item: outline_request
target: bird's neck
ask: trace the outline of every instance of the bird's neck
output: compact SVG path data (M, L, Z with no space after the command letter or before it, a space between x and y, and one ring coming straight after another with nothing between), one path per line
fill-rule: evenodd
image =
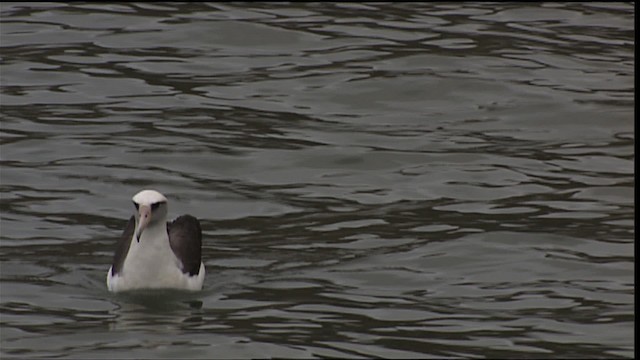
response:
M165 221L158 221L145 228L141 235L140 243L147 243L147 244L155 242L160 242L167 241L168 237L166 223Z

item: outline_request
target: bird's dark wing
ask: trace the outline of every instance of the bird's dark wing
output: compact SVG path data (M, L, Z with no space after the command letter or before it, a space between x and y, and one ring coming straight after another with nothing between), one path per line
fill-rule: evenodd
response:
M130 245L135 229L135 219L132 215L125 228L117 245L113 260L112 269L112 276L122 272L125 259L129 249Z
M177 258L182 262L182 272L187 273L192 276L199 273L201 262L201 252L202 234L199 222L196 218L190 215L184 215L167 224L170 245Z

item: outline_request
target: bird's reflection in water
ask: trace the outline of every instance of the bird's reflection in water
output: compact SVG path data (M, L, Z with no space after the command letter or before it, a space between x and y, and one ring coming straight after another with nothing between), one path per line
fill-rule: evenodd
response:
M111 330L130 330L134 329L143 330L148 330L150 324L154 324L153 328L159 331L165 330L170 331L178 328L198 326L203 323L203 307L202 294L175 290L139 290L113 295L113 302L119 305L110 312L114 315L109 325Z

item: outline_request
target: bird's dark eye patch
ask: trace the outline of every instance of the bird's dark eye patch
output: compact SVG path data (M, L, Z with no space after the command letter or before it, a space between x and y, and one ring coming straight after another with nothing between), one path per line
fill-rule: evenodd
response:
M161 205L165 204L165 202L156 202L157 203L153 203L151 206L152 211L154 211L158 209Z
M134 201L133 203L137 211L138 209L139 211L139 204Z

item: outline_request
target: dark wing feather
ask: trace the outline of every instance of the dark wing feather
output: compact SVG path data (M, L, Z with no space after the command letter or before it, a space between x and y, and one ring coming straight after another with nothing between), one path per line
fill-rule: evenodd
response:
M182 272L187 273L192 276L199 273L201 261L201 249L202 237L201 228L198 220L194 217L190 215L184 215L167 224L170 245L177 258L182 262Z
M125 228L117 245L113 260L112 269L112 276L122 272L125 259L129 249L130 245L135 229L135 219L132 215Z

